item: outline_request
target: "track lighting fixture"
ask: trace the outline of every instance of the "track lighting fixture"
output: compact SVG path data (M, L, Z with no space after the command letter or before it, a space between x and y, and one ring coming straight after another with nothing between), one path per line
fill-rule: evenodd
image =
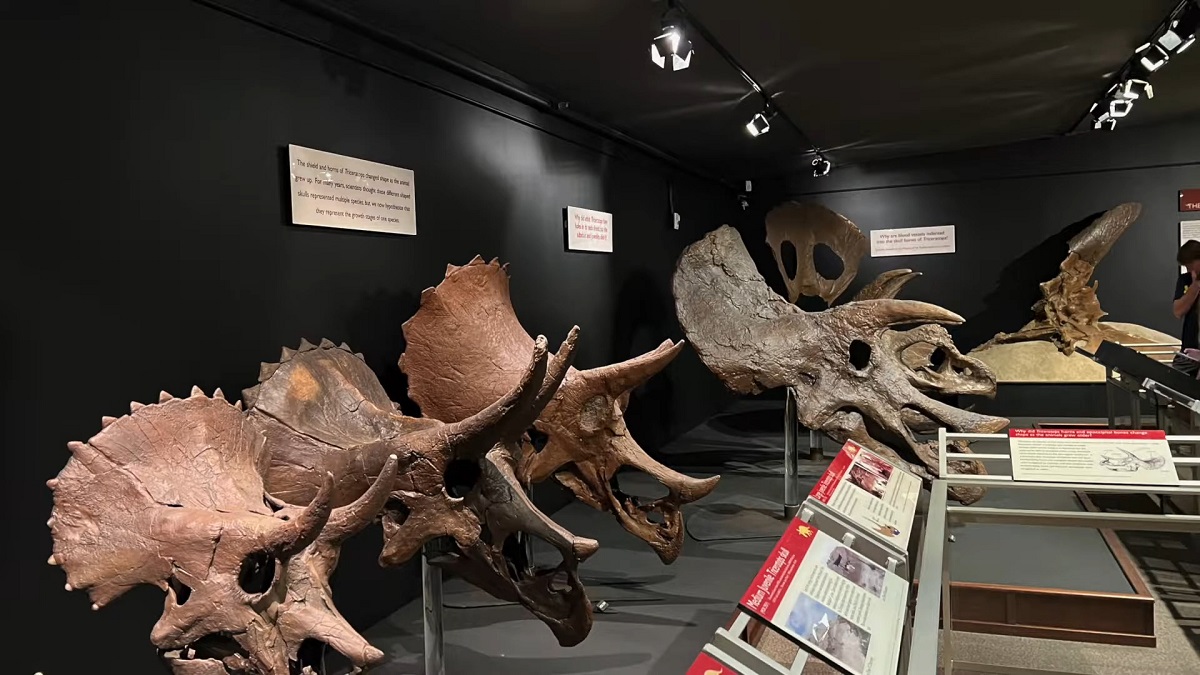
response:
M1167 52L1162 47L1155 43L1145 43L1135 51L1135 55L1138 59L1138 64L1145 70L1150 73L1155 72L1168 62L1169 56Z
M1131 78L1119 85L1120 96L1126 99L1135 100L1143 97L1147 99L1153 98L1154 94L1153 88L1150 83L1144 80Z
M813 167L813 177L822 177L828 175L832 167L832 163L822 155L818 153L814 158L811 163Z
M756 137L767 133L770 129L769 121L774 117L775 113L768 109L764 109L763 111L755 114L746 126L747 129L752 136Z
M654 38L650 47L651 57L654 64L661 68L677 71L688 68L694 51L692 42L687 38L682 15L674 5L670 4L662 19L661 26L661 34Z
M1188 49L1195 41L1195 35L1200 25L1200 4L1195 0L1189 0L1171 17L1165 28L1155 41L1162 49L1171 54L1179 54Z

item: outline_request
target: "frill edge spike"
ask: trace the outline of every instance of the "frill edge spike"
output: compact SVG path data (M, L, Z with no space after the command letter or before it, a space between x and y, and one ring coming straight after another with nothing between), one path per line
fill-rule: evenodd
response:
M306 339L302 338L297 351L304 352L311 351L317 347Z
M102 416L101 420L101 424L102 428L106 428L112 424L117 421L118 418L111 416Z
M197 385L193 385L190 392L190 397L204 397L204 392Z
M347 352L353 353L352 349L346 342L342 342L338 347L340 349Z
M264 362L260 364L259 382L263 382L270 378L279 368L279 364L269 363Z
M225 398L222 390L218 386L213 393L212 398L221 400L225 400Z
M130 412L134 413L141 409L145 407L145 404L135 401L130 401Z
M319 348L328 349L334 348L337 346L332 341L327 338L322 338L319 344Z
M57 489L59 482L58 478L53 478L46 481L46 486L52 490Z
M237 400L234 404L235 409L239 411L243 411L243 404L241 400Z
M290 360L297 352L295 350L288 347L283 347L281 350L280 360L281 362Z
M160 391L158 403L165 403L175 398L171 394L164 390Z

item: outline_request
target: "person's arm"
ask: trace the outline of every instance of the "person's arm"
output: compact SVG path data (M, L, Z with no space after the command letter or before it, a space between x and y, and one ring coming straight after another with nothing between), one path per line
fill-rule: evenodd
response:
M1190 310L1200 295L1200 283L1197 283L1195 274L1192 274L1191 283L1187 285L1187 291L1183 292L1183 281L1177 286L1176 297L1173 303L1173 313L1176 319L1182 319Z

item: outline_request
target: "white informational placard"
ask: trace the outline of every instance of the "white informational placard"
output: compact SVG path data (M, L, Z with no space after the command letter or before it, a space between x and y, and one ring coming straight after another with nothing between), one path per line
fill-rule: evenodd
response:
M612 214L604 212L568 206L566 210L565 223L567 234L567 245L569 250L574 250L611 253L613 249Z
M955 253L955 226L951 225L942 226L878 230L871 230L871 257L880 257Z
M412 235L416 235L414 171L289 144L289 158L292 223L297 224Z
M738 605L742 609L768 623L777 631L829 663L853 675L892 675L896 672L909 585L904 579L867 559L835 539L797 518L789 526Z
M921 479L852 441L848 441L832 462L810 494L810 498L826 507L866 533L901 551L907 550L921 488Z
M1181 221L1179 225L1180 235L1180 247L1188 240L1196 240L1200 241L1200 220L1190 220L1188 221ZM1186 268L1180 266L1181 273L1186 271Z
M1097 483L1104 484L1178 486L1179 480L1164 430L1009 429L1013 479L1020 481Z

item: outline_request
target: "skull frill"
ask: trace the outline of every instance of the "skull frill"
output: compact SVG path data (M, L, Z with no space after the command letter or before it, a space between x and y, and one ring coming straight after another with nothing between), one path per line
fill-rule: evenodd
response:
M375 662L382 656L353 631L333 606L327 583L342 540L369 522L385 494L377 485L343 508L331 508L332 479L327 473L317 477L310 505L277 510L264 489L261 474L269 458L265 442L238 407L226 402L218 389L211 399L195 388L190 397L177 399L164 392L154 405L131 404L131 415L102 419L103 430L86 442L70 442L71 460L49 485L55 493L50 525L55 546L50 561L67 572L67 590L87 589L97 610L139 584L152 584L167 592L163 613L151 632L151 641L177 675L287 675L308 671L297 659L304 641L315 640L335 646L357 665ZM396 468L393 460L381 473L384 479Z
M532 427L545 436L544 448L525 442L520 449L517 476L526 485L553 477L591 507L613 513L626 530L648 543L664 563L670 563L679 556L683 537L682 505L703 497L714 489L719 478L696 479L676 472L653 460L630 435L623 418L632 390L659 372L680 352L683 344L667 341L651 352L623 362L587 370L571 369ZM426 414L448 421L468 419L520 379L523 359L535 343L518 321L510 299L508 271L495 260L486 263L478 256L465 266L448 266L444 281L422 293L420 310L403 326L407 346L399 364L409 379L409 393ZM667 494L646 503L619 490L616 475L624 466L646 473L665 487Z
M379 562L397 566L414 557L425 543L447 536L454 542L449 551L430 559L505 601L519 602L547 624L564 647L576 644L589 634L592 608L577 574L578 564L597 550L597 542L570 534L535 507L516 480L513 456L519 439L558 388L574 354L575 334L573 330L549 365L545 337L529 344L517 379L473 415L445 424L435 419L407 417L398 411L369 367L345 345L301 343L298 350L284 349L279 362L262 365L259 384L244 393L251 421L266 436L273 449L266 485L273 495L290 503L305 503L317 492L318 476L327 471L335 477L331 498L334 506L357 500L384 471L388 457L397 456L399 468L381 513L385 540ZM534 573L508 557L516 533L541 538L559 551L563 559L556 569Z
M987 394L994 392L995 378L984 364L959 353L942 324L958 324L963 318L935 305L907 300L885 299L856 301L819 312L804 312L772 291L757 270L736 230L724 225L684 250L672 281L678 318L688 338L705 364L732 390L746 395L784 386L794 393L801 425L822 431L838 441L853 440L904 465L925 478L937 474L936 441L920 441L916 435L943 426L955 431L989 433L1005 428L1008 420L961 410L925 394ZM953 497L967 504L982 497L982 489L952 488ZM955 473L985 473L980 462L950 462ZM910 272L903 270L878 282L883 292L894 293L895 283ZM920 358L939 350L944 358L938 366ZM917 325L909 330L892 330L898 325Z

